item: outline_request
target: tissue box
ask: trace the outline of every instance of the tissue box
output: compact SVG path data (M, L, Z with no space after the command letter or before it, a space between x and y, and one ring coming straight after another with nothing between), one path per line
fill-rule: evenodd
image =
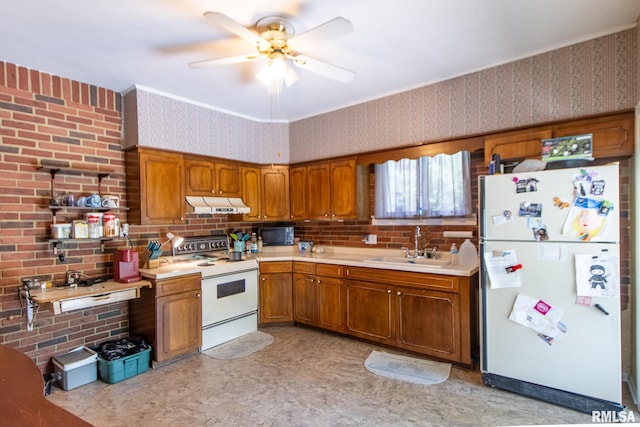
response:
M70 390L97 380L97 356L96 352L86 347L80 347L72 351L62 355L53 357L54 373L54 377L57 383L65 390Z

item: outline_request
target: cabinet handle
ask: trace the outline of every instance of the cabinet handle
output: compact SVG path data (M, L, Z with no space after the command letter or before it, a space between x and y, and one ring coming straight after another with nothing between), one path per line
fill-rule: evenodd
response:
M391 294L391 290L386 291L389 293L387 294Z
M261 280L264 281L267 279L264 277L262 277Z
M201 294L199 293L197 294L196 295L196 299L199 299L201 296Z
M321 279L320 281L318 278L317 283L321 283Z
M313 283L314 281L314 279L305 279L305 281Z
M401 292L398 291L397 294L399 297L401 294Z

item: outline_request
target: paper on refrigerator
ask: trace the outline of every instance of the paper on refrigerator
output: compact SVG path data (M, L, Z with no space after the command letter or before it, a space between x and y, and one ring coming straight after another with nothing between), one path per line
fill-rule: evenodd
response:
M562 337L567 332L567 328L565 324L561 322L563 311L540 299L521 294L519 294L516 299L509 317L510 320L533 330L546 342L551 345L554 340Z
M490 251L484 252L484 259L487 273L490 281L490 285L492 289L519 287L523 286L519 270L509 272L511 266L519 265L518 264L517 258L515 250L507 250L503 251Z

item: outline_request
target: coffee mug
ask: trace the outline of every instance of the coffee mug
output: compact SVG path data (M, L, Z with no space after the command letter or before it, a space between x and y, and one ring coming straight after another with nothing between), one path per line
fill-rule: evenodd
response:
M102 201L99 195L95 194L91 194L93 195L87 197L85 203L86 207L101 207L102 205Z
M79 197L79 199L78 197L75 203L77 207L83 207L87 206L87 197Z
M119 207L119 196L106 195L102 197L102 207L109 208L114 208Z

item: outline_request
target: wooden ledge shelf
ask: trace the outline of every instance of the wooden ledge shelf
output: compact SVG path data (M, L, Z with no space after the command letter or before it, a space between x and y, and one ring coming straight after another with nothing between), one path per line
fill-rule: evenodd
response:
M139 298L140 294L140 288L145 287L152 288L152 282L145 280L128 283L122 283L114 281L108 281L96 284L88 287L60 288L48 288L41 290L30 290L30 297L39 307L50 305L54 314L60 314L64 312L86 308Z

